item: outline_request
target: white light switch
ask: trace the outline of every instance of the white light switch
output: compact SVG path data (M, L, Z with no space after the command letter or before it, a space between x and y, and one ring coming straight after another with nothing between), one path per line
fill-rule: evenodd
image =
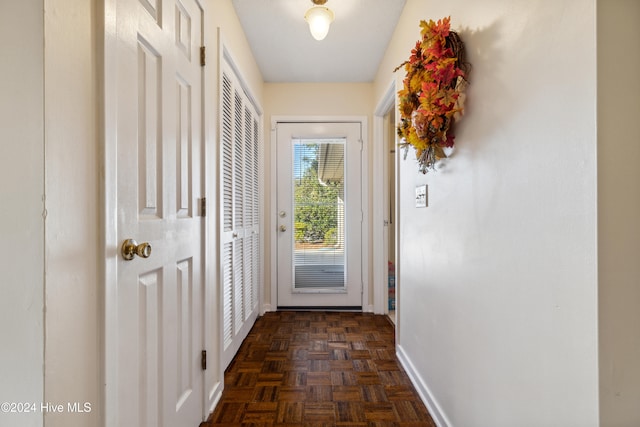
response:
M415 204L417 208L423 207L427 207L428 205L428 199L427 186L426 184L424 185L416 186L415 193Z

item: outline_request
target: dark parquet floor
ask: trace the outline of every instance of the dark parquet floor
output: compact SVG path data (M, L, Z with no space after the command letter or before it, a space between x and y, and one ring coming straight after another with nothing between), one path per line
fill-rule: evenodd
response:
M395 355L394 327L387 317L361 313L293 312L270 312L259 318L225 373L225 389L215 411L201 427L228 426L430 426L436 426Z

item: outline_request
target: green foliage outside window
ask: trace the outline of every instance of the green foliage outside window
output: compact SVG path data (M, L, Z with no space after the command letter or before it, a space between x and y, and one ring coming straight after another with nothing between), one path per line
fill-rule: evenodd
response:
M318 161L317 156L319 145L305 145L305 152L308 156L303 157L303 163L306 167L300 176L295 179L294 189L295 207L295 241L300 243L305 242L335 244L338 224L338 199L342 191L342 182L328 183L321 183L318 177Z

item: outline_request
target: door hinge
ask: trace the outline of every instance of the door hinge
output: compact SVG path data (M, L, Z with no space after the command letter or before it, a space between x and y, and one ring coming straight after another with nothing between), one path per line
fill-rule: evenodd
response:
M202 350L201 359L201 366L202 370L206 370L207 368L207 354L206 350Z
M201 66L205 66L206 64L206 48L205 46L201 46L200 49L200 64Z
M206 215L207 206L206 205L206 197L202 197L199 201L200 216L205 217Z

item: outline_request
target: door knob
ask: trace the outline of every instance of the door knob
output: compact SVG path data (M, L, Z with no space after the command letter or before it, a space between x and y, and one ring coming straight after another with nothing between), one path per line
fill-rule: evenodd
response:
M150 244L145 242L145 243L138 244L135 240L131 239L126 239L123 243L121 250L122 255L125 260L133 260L136 254L137 255L142 258L149 258L152 249Z
M279 229L280 231L281 232L285 232L287 229L285 225L280 225Z

